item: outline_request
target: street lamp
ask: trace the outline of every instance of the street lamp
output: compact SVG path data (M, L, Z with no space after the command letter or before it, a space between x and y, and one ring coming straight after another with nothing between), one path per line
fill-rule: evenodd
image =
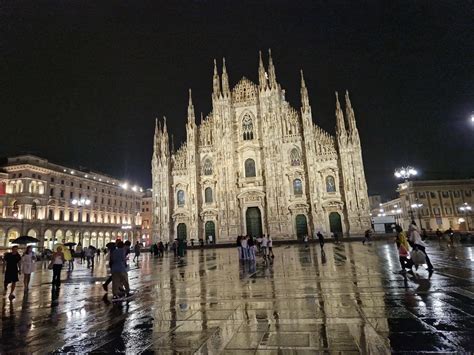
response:
M405 167L397 168L394 173L394 175L396 178L403 179L406 181L411 177L413 176L417 176L418 175L418 171L414 168L410 166Z
M411 204L412 212L411 210L412 219L414 219L413 214L413 210L415 210L417 211L418 221L419 219L420 228L422 227L421 224L420 208L424 205L420 203L413 203L415 204Z
M470 230L468 218L467 214L471 212L472 208L469 204L465 202L460 208L459 206L459 210L463 212L465 216L465 219L467 231L469 231Z

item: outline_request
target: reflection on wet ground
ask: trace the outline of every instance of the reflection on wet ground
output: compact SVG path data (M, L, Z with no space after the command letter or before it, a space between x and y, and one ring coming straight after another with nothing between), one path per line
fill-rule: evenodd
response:
M274 248L276 256L272 264L238 262L236 249L200 250L189 251L185 262L178 262L171 255L159 260L144 254L139 267L133 264L129 273L131 287L140 291L132 301L118 305L108 302L101 285L107 275L104 259L100 259L93 271L78 263L72 273L63 272L64 283L57 297L51 293L50 272L43 264L34 275L30 294L24 298L21 284L17 289L17 298L11 302L3 296L0 352L85 352L230 353L266 353L327 351L331 352L384 354L392 352L419 351L427 352L474 351L474 328L473 245L463 245L452 249L433 241L428 250L436 270L430 279L425 268L420 268L416 276L404 277L395 273L400 269L395 247L391 243L379 242L367 246L354 242L338 245L326 244L324 256L318 247L284 246Z

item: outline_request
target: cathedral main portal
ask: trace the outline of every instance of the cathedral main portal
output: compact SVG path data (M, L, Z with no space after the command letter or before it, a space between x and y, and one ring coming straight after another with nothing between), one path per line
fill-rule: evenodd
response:
M263 235L262 224L262 218L260 209L257 207L249 207L246 212L246 223L247 235L250 236L254 237L258 237Z

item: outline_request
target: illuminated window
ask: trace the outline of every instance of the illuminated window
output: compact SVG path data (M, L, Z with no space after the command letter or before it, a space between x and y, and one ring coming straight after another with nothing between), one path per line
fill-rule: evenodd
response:
M254 137L253 132L253 122L251 117L249 114L245 114L244 118L243 119L242 124L243 140L253 140Z
M209 187L208 186L205 190L205 203L212 203L213 201L213 192L211 188Z
M185 194L183 190L179 190L177 193L177 202L178 206L184 206L185 202Z
M326 179L326 191L331 193L332 192L336 192L335 180L333 176L327 176Z
M303 193L302 181L299 179L295 179L293 182L293 191L295 196L301 196Z

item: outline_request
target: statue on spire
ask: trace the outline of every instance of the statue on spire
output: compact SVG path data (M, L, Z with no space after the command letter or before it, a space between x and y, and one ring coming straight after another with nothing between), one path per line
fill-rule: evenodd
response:
M269 84L272 89L276 88L277 86L276 76L275 69L272 58L271 53L271 49L268 50L269 56L269 64L268 69L269 75L268 73L269 80Z
M263 62L262 55L261 51L259 51L259 65L258 72L260 89L265 90L267 87L267 74L265 70Z
M349 96L349 93L346 89L345 98L345 103L346 119L348 120L349 130L352 134L357 132L354 110L353 110Z
M221 95L220 85L220 81L217 69L217 64L215 58L214 60L214 66L213 85L213 95L216 97L220 97Z
M335 93L336 99L336 109L335 113L336 117L336 132L338 136L345 136L346 134L346 129L345 124L344 117L340 104L337 90Z
M300 72L301 76L301 90L300 88L302 107L303 111L307 111L310 107L309 103L309 99L308 92L305 82L303 70L301 68Z
M222 77L222 93L224 97L228 97L230 96L230 92L228 75L226 69L225 58L223 58Z
M191 124L195 124L195 117L194 108L192 100L192 92L190 88L189 90L189 94L188 111L188 123Z

